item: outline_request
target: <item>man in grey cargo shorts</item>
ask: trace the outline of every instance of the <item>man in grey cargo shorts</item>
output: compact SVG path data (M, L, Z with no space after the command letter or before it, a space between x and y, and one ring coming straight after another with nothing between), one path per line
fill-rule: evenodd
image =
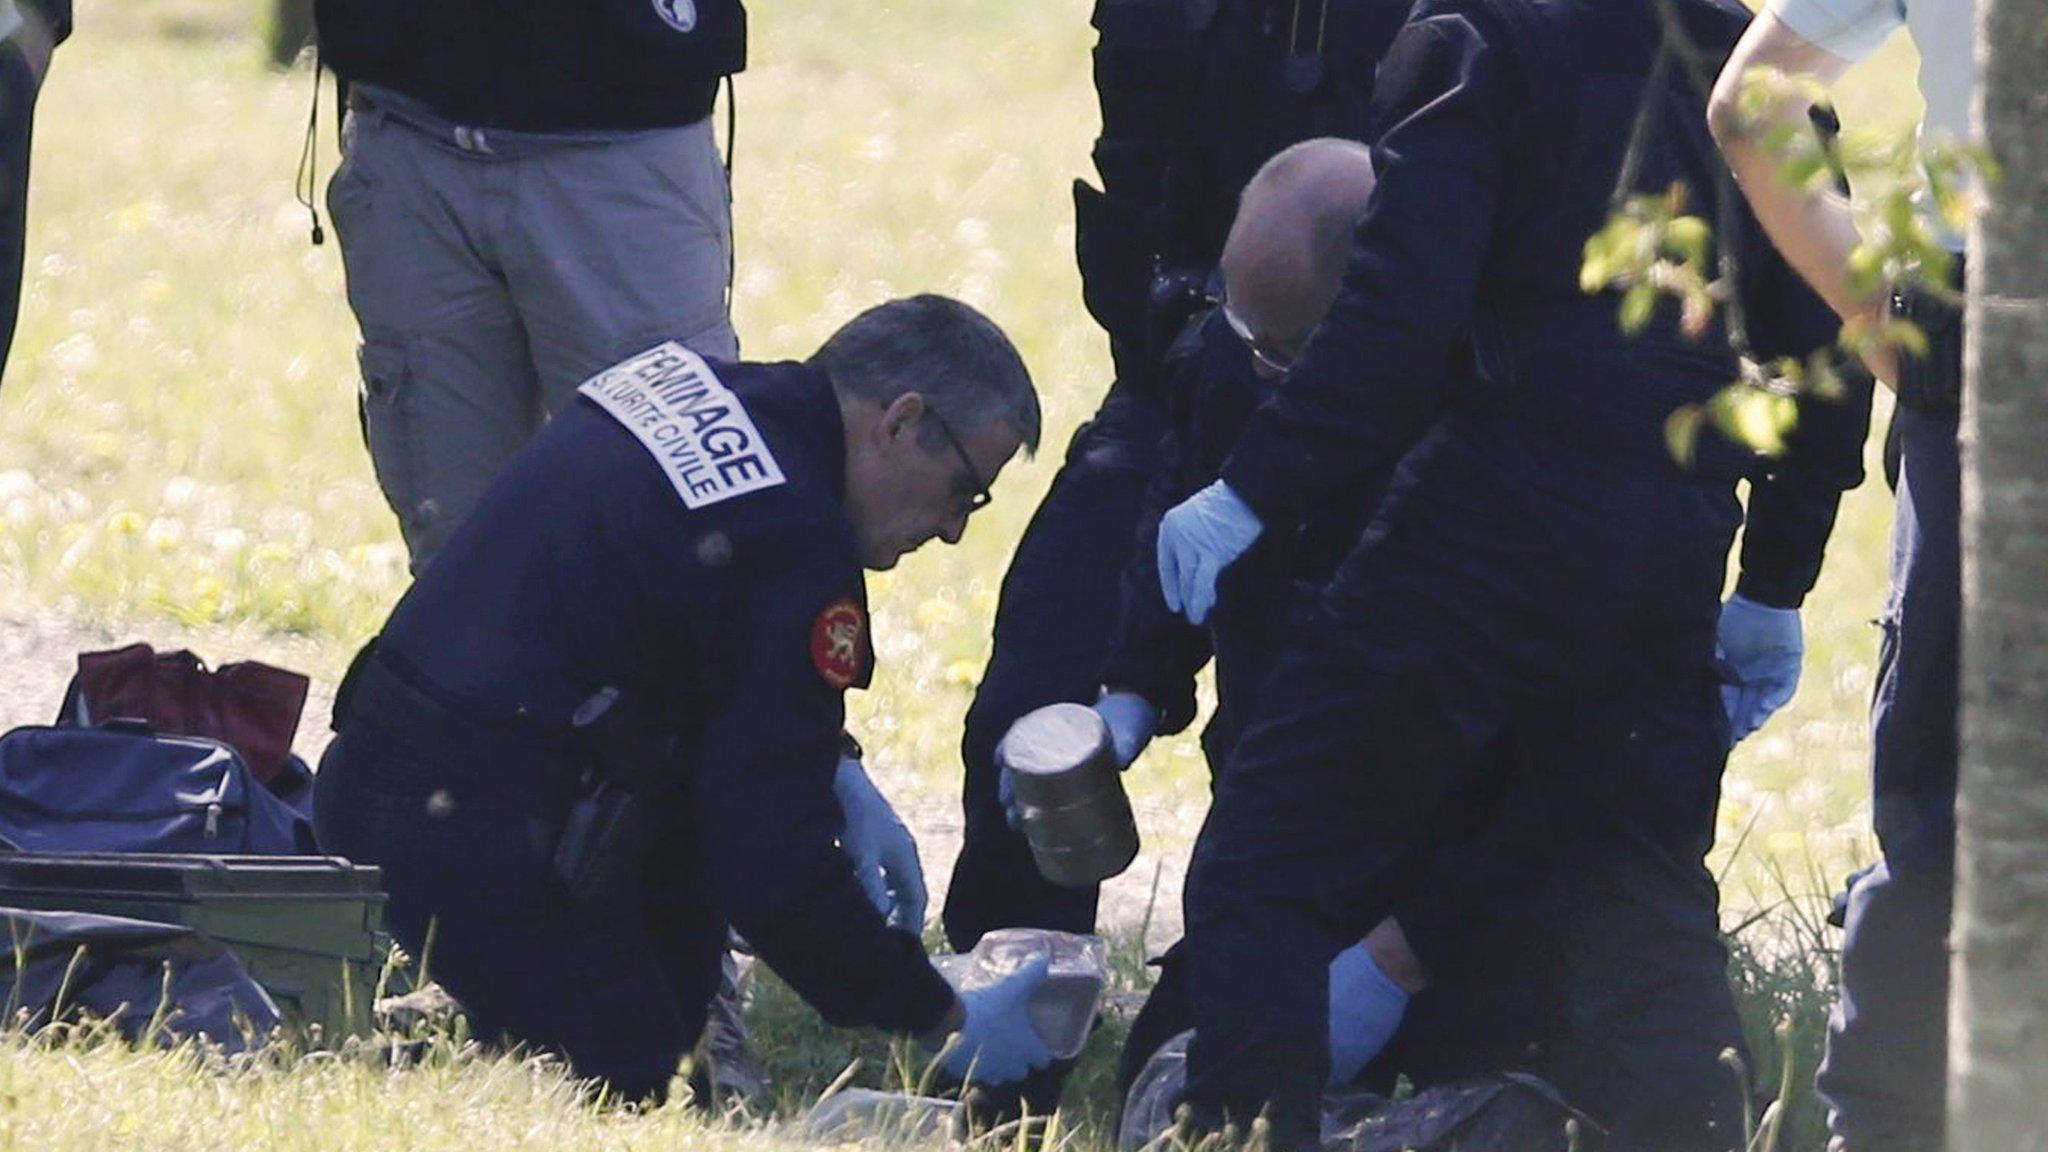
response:
M349 87L343 163L327 191L353 307L361 326L362 421L377 478L398 519L416 573L424 567L510 456L595 372L658 341L674 339L711 358L737 355L727 296L732 255L728 183L709 119L720 81L745 66L745 14L739 0L546 0L504 7L449 0L320 0L316 7L322 59Z

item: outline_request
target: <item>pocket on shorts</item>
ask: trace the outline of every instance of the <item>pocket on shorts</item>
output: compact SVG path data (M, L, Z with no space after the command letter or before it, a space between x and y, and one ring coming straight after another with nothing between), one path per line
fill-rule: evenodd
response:
M731 191L724 164L708 122L654 133L639 142L639 155L661 187L674 194L695 223L729 243L731 231Z
M734 265L729 187L723 165L707 124L653 133L625 150L611 193L620 197L617 222L630 225L641 250L661 252L661 268L647 271L648 283L668 285L645 318L659 321L639 334L649 344L674 338L703 355L718 359L736 359L739 347L730 317L728 289Z
M368 148L363 137L373 128L367 122L375 113L351 113L344 123L340 162L330 179L325 195L327 211L335 226L338 239L352 234L357 224L367 217L371 206L373 186L368 170Z
M421 520L418 404L409 349L402 339L387 337L366 338L358 352L361 380L358 409L361 430L379 485L409 539Z

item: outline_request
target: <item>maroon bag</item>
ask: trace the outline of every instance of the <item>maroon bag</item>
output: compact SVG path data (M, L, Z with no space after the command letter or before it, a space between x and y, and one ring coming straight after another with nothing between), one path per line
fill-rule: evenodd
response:
M160 653L144 642L117 649L78 655L78 671L68 687L58 724L91 726L117 719L140 719L162 734L211 738L237 750L258 780L277 792L297 791L302 773L290 751L310 686L307 676L250 660L211 669L189 650Z

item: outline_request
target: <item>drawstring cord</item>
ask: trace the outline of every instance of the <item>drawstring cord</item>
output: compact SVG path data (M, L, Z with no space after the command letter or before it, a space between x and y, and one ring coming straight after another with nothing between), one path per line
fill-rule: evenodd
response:
M311 105L295 177L294 187L295 199L308 210L311 223L310 239L313 246L324 245L325 234L315 200L317 189L317 129L320 100L320 87L325 65L316 58L316 63Z
M728 203L728 222L729 234L735 231L732 226L733 179L737 124L736 107L736 91L732 74L728 73L724 78L726 98L726 145L724 157ZM728 318L732 310L736 280L736 237L728 243L728 261L724 300Z

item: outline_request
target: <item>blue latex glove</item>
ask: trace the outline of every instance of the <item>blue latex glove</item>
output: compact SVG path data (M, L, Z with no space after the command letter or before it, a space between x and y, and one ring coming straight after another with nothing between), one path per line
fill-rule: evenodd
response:
M1157 557L1163 596L1168 607L1198 626L1206 621L1216 599L1216 583L1221 573L1254 543L1264 528L1259 518L1225 482L1219 479L1170 510L1159 526Z
M1371 955L1363 939L1340 953L1329 966L1330 1002L1329 1006L1330 1086L1347 1086L1384 1047L1402 1020L1410 994L1382 971Z
M1804 652L1801 622L1798 610L1769 607L1737 595L1726 601L1719 616L1717 654L1732 679L1721 690L1731 729L1731 743L1745 738L1793 698L1799 681Z
M1108 727L1120 771L1129 767L1156 733L1159 711L1139 694L1128 692L1107 692L1092 707ZM1006 822L1012 830L1020 829L1021 817L1015 801L1013 777L1005 764L999 771L998 800L1004 810Z
M990 1086L1014 1082L1052 1062L1054 1056L1033 1026L1028 1013L1030 1000L1045 980L1050 964L1049 954L1040 954L1011 974L987 986L958 993L967 1017L957 1035L939 1054L940 1067L957 1079Z
M1091 708L1103 718L1110 732L1119 770L1127 769L1156 734L1159 717L1158 709L1142 696L1132 692L1105 692Z
M857 758L841 757L835 777L834 788L844 819L840 840L843 849L852 862L863 891L892 928L922 935L928 897L915 840L884 796L874 786Z

